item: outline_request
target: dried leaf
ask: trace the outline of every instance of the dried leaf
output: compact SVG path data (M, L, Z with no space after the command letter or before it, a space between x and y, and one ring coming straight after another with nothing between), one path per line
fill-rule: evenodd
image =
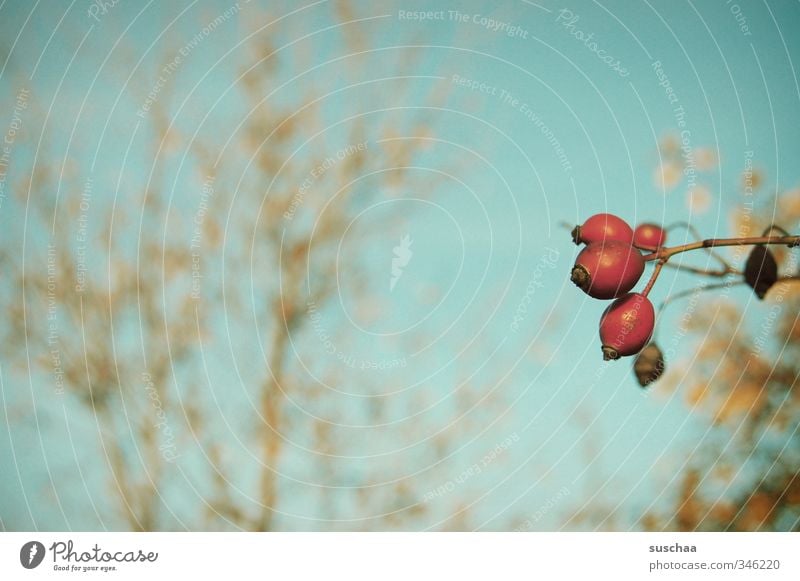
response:
M754 291L757 297L762 300L771 286L777 281L778 275L778 268L777 263L772 253L763 245L757 245L753 249L746 263L744 277L746 282Z
M659 348L655 343L649 343L637 356L634 363L634 372L641 387L645 387L659 378L665 370L665 364L663 354Z

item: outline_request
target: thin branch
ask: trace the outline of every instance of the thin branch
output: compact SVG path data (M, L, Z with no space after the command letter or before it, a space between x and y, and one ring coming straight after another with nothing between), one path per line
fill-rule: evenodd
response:
M769 234L773 231L777 231L786 236L791 236L791 234L783 228L773 223L768 226L762 233L762 236L765 236Z
M662 259L657 262L654 270L649 281L643 290L641 294L646 297L647 297L652 288L656 281L662 269L666 262L666 259Z
M673 264L668 262L664 265L677 270L689 272L700 275L720 278L729 275L743 276L743 272L733 267L727 267L721 270L706 270L701 268L688 265L679 264Z
M660 312L668 305L677 300L694 294L728 287L732 286L736 286L744 284L744 281L732 281L734 282L714 283L685 290L669 296L659 305L658 310Z
M800 245L800 236L763 236L759 237L729 238L720 238L708 239L688 244L672 247L664 247L654 252L643 257L645 261L668 259L677 254L698 249L728 246L737 246L771 244L785 245L792 247Z
M698 241L703 240L702 236L695 226L688 222L684 221L680 221L672 224L666 228L667 232L677 228L684 228ZM710 255L718 261L722 265L724 269L732 269L732 265L720 254L709 248L708 251Z
M669 304L677 300L696 293L709 291L727 287L743 285L746 282L742 280L740 281L731 281L720 283L714 283L697 287L679 292L666 298L658 307L659 312ZM783 282L800 282L800 275L780 277L775 284Z

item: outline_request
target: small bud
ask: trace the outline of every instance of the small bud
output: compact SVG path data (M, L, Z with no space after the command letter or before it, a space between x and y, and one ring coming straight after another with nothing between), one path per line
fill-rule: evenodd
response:
M754 291L757 297L762 300L771 286L777 281L778 275L778 268L777 263L772 253L763 245L758 245L753 248L746 262L744 276L745 281Z
M635 360L633 368L638 382L641 387L645 387L659 378L662 374L665 368L665 364L662 352L655 343L650 343L639 353Z

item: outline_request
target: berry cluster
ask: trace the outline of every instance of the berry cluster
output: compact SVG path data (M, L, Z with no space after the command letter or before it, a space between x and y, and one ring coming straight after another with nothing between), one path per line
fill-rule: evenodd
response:
M741 275L741 282L751 287L759 299L763 299L769 289L779 280L777 263L766 245L783 244L792 247L800 245L800 236L794 236L777 226L770 226L760 238L708 239L670 248L666 248L667 231L657 224L643 223L632 229L624 220L612 214L603 213L592 216L571 231L575 245L585 245L577 257L571 273L571 280L589 296L603 300L614 299L601 316L599 328L604 360L615 360L625 356L638 355L633 368L642 387L656 380L664 370L663 355L658 347L650 342L654 329L656 314L648 296L662 268L673 255L690 250L705 249L713 253L713 248L719 246L754 245L743 273L735 269L717 254L713 255L725 265L723 271L705 271L689 267L694 273L712 276ZM655 269L649 281L641 292L631 292L641 278L647 261L655 261ZM781 231L782 236L771 236L773 230ZM703 288L718 288L718 284Z
M666 232L656 224L641 224L634 231L622 218L609 214L595 214L572 231L573 242L586 245L578 255L572 270L571 280L589 296L603 300L616 299L604 312L600 321L600 334L604 359L608 360L636 354L647 344L653 332L655 320L655 311L645 292L636 294L630 292L640 279L644 271L645 261L641 251L654 252L666 242Z

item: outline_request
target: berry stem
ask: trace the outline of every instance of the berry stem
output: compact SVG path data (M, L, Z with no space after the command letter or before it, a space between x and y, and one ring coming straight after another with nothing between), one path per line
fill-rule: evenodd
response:
M655 268L647 284L641 293L646 298L653 287L663 267L666 263L668 259L659 259L655 266Z
M792 247L800 245L800 236L762 236L760 237L728 238L717 238L704 240L679 246L662 248L643 257L645 261L660 260L667 260L677 254L698 249L711 248L726 246L736 246L770 244L777 244L786 245Z

